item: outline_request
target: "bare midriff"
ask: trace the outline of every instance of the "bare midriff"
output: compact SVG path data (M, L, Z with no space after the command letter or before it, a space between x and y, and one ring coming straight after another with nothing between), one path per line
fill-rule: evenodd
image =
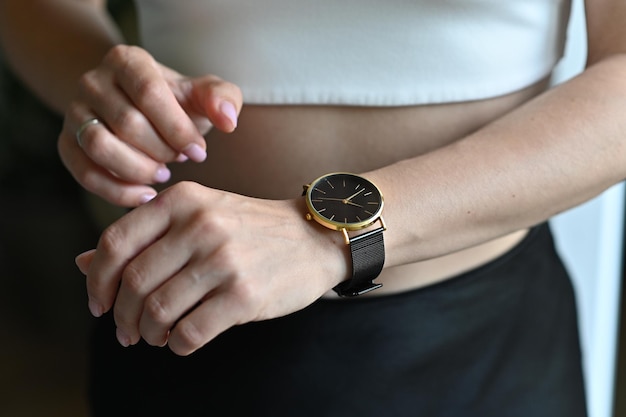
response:
M491 99L461 103L406 107L351 107L247 105L242 110L237 129L231 134L213 131L207 135L208 159L202 164L188 163L172 166L173 180L192 180L208 186L259 198L278 199L293 198L301 194L303 185L326 173L340 171L363 173L423 154L456 141L515 108L544 90L548 84L545 80L521 91ZM510 250L523 239L528 230L521 230L480 245L441 257L384 269L377 281L383 283L383 287L370 295L375 296L414 289L445 280L489 262ZM312 223L310 227L323 227Z

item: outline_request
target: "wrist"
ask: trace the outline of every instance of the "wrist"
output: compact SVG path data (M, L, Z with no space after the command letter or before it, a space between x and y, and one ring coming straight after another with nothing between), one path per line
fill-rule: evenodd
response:
M307 211L304 199L300 197L291 201L297 216L297 222L302 230L302 241L310 244L310 248L309 255L319 272L319 280L324 292L331 292L332 288L349 279L351 275L351 259L350 248L345 242L342 234L313 223L307 220Z

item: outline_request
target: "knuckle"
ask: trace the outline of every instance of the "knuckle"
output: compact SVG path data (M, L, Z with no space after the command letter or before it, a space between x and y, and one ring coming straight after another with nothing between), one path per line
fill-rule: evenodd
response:
M261 281L256 278L255 274L241 269L241 261L240 254L233 250L220 250L215 260L215 267L220 270L227 278L225 285L225 289L231 302L236 306L240 314L240 319L244 321L258 317L265 309L267 301L265 291Z
M205 237L210 237L213 241L221 240L225 244L224 240L227 239L226 234L228 227L224 218L215 214L208 210L204 210L195 213L190 216L191 219L192 231L197 239L202 239ZM229 259L228 249L221 250L224 261Z
M98 250L101 250L106 256L110 257L114 257L122 251L123 245L125 238L122 233L116 225L112 225L107 227L101 235L98 245Z
M104 59L104 64L112 70L117 80L122 79L133 80L131 87L133 91L129 91L133 96L133 100L149 100L154 97L154 93L159 91L158 86L154 79L145 77L143 70L146 65L154 67L156 63L150 54L140 47L129 45L116 45L108 51Z
M179 202L183 200L188 200L196 195L200 190L201 186L195 182L185 181L181 181L170 187L162 194L164 197L170 199L175 202Z
M98 129L92 128L84 131L81 137L82 149L94 159L101 160L108 160L112 155L112 151L104 129Z
M81 170L74 175L76 179L86 190L94 193L98 193L99 184L99 180L98 176L94 171L90 170Z
M137 263L138 262L132 262L126 266L122 273L122 285L127 289L133 293L137 294L141 294L142 290L145 286L147 279L147 275Z
M157 295L153 294L147 297L144 303L144 314L148 316L153 322L159 325L169 325L172 321L172 315L171 310L167 304Z
M132 138L133 137L146 129L146 121L144 116L133 108L125 110L116 113L110 122L112 128L119 136Z
M238 278L240 279L233 279L230 291L231 297L237 304L241 306L244 311L253 306L257 306L260 301L260 292L258 287L255 283L248 279Z
M91 95L100 91L99 78L96 70L90 70L81 75L78 81L78 85L79 91L82 95L87 96Z
M203 271L195 269L191 270L193 271L189 271L186 275L186 278L192 287L196 288L203 287L205 282L206 282L207 276Z
M139 77L134 80L133 86L134 96L138 101L140 107L163 101L164 92L160 83L158 80L151 78Z
M105 64L115 64L119 62L123 62L127 61L128 56L133 50L132 46L122 44L118 44L109 49L109 51L105 54L104 59Z
M187 351L194 350L203 345L206 341L206 337L202 330L197 327L194 322L187 320L183 320L177 324L175 331L176 331L178 340L178 345Z
M213 258L213 267L227 277L225 287L229 297L234 304L238 306L239 310L243 313L253 310L262 301L260 288L257 280L255 280L253 275L241 269L241 259L236 250L229 248L228 244L219 249Z

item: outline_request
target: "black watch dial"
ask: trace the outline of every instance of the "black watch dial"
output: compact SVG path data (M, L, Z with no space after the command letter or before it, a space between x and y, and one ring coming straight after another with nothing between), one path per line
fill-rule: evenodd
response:
M380 216L383 206L383 200L382 193L373 183L358 175L347 173L333 173L322 177L313 182L306 192L307 204L317 220L328 227L339 229L357 230L368 226Z

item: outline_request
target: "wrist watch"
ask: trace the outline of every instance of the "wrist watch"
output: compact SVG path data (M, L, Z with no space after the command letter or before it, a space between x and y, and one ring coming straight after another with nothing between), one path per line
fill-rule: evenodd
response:
M352 275L350 279L339 284L332 289L341 296L357 296L382 287L382 284L372 282L381 272L384 264L385 256L383 233L387 228L381 215L384 204L382 193L378 187L364 177L350 173L338 172L324 175L304 187L304 193L307 209L306 220L313 220L326 227L343 233L346 244L350 246L352 265ZM360 234L350 233L358 231L364 231ZM377 222L378 227L372 229L370 226L374 227Z

